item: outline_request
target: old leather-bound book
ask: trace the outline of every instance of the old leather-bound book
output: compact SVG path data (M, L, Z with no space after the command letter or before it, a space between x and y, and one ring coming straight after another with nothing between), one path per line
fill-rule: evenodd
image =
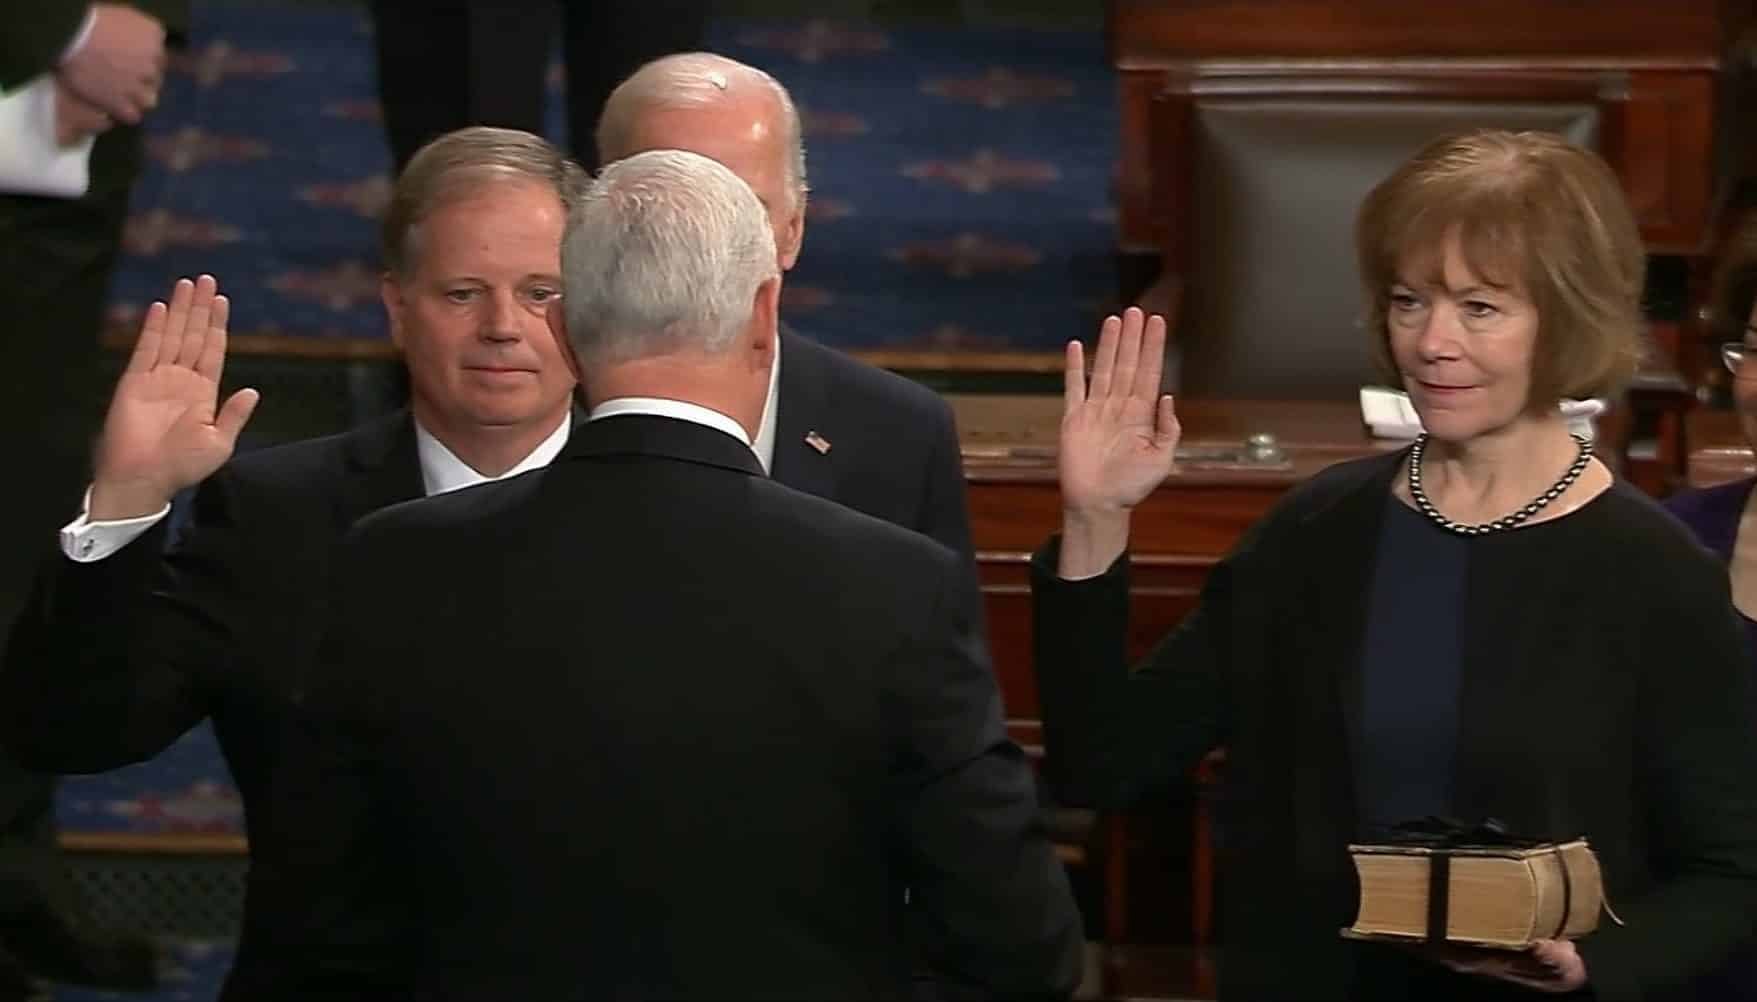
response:
M1512 838L1493 822L1467 829L1445 822L1422 822L1396 828L1383 840L1350 845L1349 849L1360 881L1360 903L1355 923L1341 932L1351 938L1441 942L1522 950L1540 939L1577 938L1593 931L1604 903L1600 869L1595 855L1584 838L1556 843Z

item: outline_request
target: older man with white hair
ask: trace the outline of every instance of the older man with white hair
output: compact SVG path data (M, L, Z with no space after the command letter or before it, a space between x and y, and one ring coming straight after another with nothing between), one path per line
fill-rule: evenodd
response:
M905 934L904 887L925 917L927 962L951 985L1001 997L1065 996L1080 975L1081 927L1067 883L1038 822L1027 762L1005 735L997 691L972 630L961 561L923 537L768 479L755 451L777 342L778 269L771 229L753 192L720 163L682 151L651 151L608 166L570 219L562 250L564 294L550 319L570 349L593 409L554 463L540 471L382 511L357 525L342 556L336 622L306 695L306 724L288 753L278 820L291 863L274 874L305 901L276 982L285 995L407 993L423 998L907 998L918 944Z
M766 409L753 434L760 462L779 481L933 537L965 556L974 604L974 566L959 445L951 410L941 397L916 382L864 363L782 326L770 364ZM602 163L655 149L683 149L717 160L746 182L762 202L775 240L777 265L784 273L795 265L803 247L809 187L799 113L786 88L764 71L717 54L697 52L665 56L642 67L612 93L599 118L597 145Z

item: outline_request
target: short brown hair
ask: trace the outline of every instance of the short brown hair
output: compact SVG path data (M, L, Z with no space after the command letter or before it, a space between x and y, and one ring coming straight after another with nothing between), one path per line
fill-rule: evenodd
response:
M1714 274L1706 318L1707 325L1717 341L1742 341L1751 320L1753 306L1757 301L1757 211L1745 218L1721 255Z
M1478 131L1436 139L1372 190L1362 205L1357 221L1356 242L1375 360L1390 377L1398 376L1390 351L1386 320L1391 287L1406 278L1400 270L1424 259L1437 274L1446 242L1455 236L1468 268L1488 283L1518 291L1537 306L1538 324L1529 407L1541 411L1563 398L1612 395L1631 376L1639 358L1644 320L1641 308L1645 261L1639 230L1615 175L1601 158L1550 133Z
M381 249L385 267L394 274L406 275L414 257L420 223L437 208L485 182L522 180L546 185L555 192L565 210L571 211L590 181L584 170L542 137L514 129L474 126L447 133L426 144L414 155L396 180L381 228Z

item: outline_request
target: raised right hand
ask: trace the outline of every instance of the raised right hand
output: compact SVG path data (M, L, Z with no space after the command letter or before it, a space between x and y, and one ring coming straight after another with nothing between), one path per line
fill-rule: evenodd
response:
M117 121L135 124L156 104L166 59L164 27L156 18L123 3L96 3L93 30L84 43L58 69L59 76L84 99L101 108Z
M100 521L149 515L162 509L177 492L208 477L231 457L238 435L259 401L257 391L243 388L217 407L225 354L229 305L212 276L202 275L195 283L183 278L176 284L169 305L156 301L147 312L137 344L113 395L97 450L89 518Z
M1077 341L1069 343L1066 359L1064 413L1060 431L1059 474L1064 509L1086 512L1127 510L1140 502L1170 474L1180 430L1170 396L1159 394L1166 339L1164 319L1159 316L1145 317L1141 310L1131 306L1122 317L1108 316L1102 327L1089 385L1085 377L1082 345Z
M1058 470L1064 514L1059 574L1070 579L1101 573L1126 546L1130 512L1170 474L1181 431L1170 396L1160 394L1166 335L1163 317L1148 317L1132 306L1121 317L1111 316L1103 322L1089 385L1084 370L1084 349L1077 340L1067 345L1064 410L1060 431Z

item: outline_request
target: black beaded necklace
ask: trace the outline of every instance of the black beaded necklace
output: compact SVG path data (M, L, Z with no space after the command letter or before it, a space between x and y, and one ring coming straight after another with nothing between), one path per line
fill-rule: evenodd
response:
M1458 535L1473 536L1511 529L1523 523L1564 493L1583 473L1592 456L1591 446L1588 440L1578 435L1570 435L1578 447L1577 457L1557 481L1535 499L1511 514L1486 523L1468 524L1451 520L1437 510L1422 488L1422 461L1428 435L1424 433L1416 438L1410 449L1408 479L1411 497L1419 511L1441 528Z

